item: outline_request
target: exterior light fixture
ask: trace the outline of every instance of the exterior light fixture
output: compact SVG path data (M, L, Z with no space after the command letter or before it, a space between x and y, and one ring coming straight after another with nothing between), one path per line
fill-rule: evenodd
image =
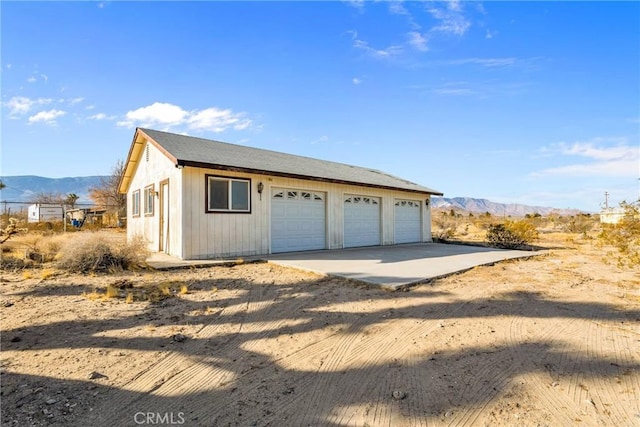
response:
M257 190L260 196L260 201L261 199L262 193L264 189L264 184L261 182L259 182L257 186Z

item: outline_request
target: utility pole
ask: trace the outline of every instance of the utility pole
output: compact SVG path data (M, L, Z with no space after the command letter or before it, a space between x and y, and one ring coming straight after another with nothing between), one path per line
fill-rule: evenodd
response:
M605 194L605 209L608 209L608 199L609 193L605 191L604 196Z

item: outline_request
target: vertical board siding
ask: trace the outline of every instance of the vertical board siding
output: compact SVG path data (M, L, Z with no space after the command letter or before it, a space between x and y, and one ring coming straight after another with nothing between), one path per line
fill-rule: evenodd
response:
M183 190L182 181L180 172L169 159L152 145L145 144L129 187L127 194L127 236L129 240L140 237L146 241L149 249L155 252L159 250L160 221L160 199L154 195L154 211L152 216L144 216L144 188L153 184L155 192L160 190L160 182L169 179L169 250L172 255L182 257L182 216L184 211L176 201L182 198ZM140 216L132 217L132 193L140 189ZM149 155L147 162L146 158L147 148Z
M273 187L326 193L326 225L327 247L331 249L343 248L344 224L344 194L376 197L381 198L381 219L382 223L381 240L383 245L390 245L394 243L394 208L396 199L407 199L421 201L422 229L422 241L431 241L430 208L425 202L428 196L415 193L320 182L200 168L186 167L182 170L182 208L184 212L182 217L183 239L182 246L184 259L205 259L270 254L270 239L271 191ZM236 178L251 178L251 213L205 213L206 174ZM265 186L261 198L257 191L257 187L260 182Z

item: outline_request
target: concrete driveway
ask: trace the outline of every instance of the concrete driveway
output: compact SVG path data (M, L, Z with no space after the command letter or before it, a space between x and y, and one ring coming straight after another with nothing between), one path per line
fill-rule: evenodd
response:
M428 243L389 246L288 253L267 256L268 261L284 266L298 268L319 273L354 279L387 289L394 290L436 278L467 270L476 266L490 264L509 259L526 258L546 253L541 251L533 252L529 251L511 250L462 245Z

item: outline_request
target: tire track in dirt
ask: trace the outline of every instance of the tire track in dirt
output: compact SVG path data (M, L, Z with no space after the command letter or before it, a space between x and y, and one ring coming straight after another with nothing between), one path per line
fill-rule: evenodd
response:
M573 400L564 395L554 386L544 381L542 377L542 368L547 370L555 364L562 366L576 366L576 361L571 362L574 354L573 349L567 351L566 346L555 348L549 347L542 347L538 352L528 352L524 354L516 354L517 357L527 356L526 361L530 368L525 375L529 387L535 390L537 398L544 402L546 411L555 421L559 425L566 423L568 418L574 422L581 414L577 410ZM582 320L574 318L566 318L563 322L547 321L542 326L535 329L539 332L543 326L543 333L538 333L529 338L523 333L524 324L527 319L523 317L518 317L511 323L509 339L510 350L512 350L522 343L528 340L535 342L550 343L565 341L564 336L576 337L576 331L581 329ZM593 315L593 311L585 315L588 316ZM552 356L557 360L548 360ZM553 349L553 353L548 352Z
M391 395L392 391L388 383L381 383L378 378L386 378L388 367L380 366L382 358L401 360L407 350L402 344L414 336L418 337L434 330L438 320L432 320L429 324L417 323L409 327L397 326L394 321L387 320L377 333L366 336L357 343L352 333L337 344L341 351L331 353L330 364L325 363L317 374L329 371L329 367L334 370L340 365L342 371L354 370L356 376L349 376L349 381L340 388L341 395L349 396L351 401L361 404L369 399L375 399L373 424L376 425L390 423L391 417L380 418L380 414L390 412ZM335 406L335 398L318 401L318 397L328 393L330 376L323 376L321 381L314 382L311 398L305 400L306 408L300 419L295 421L300 425L315 425L328 420L317 418L323 415L327 417ZM428 313L430 318L450 318L466 307L480 291L476 291L469 295L465 295L466 299L454 302L454 308L449 303L443 304L437 309ZM330 421L338 423L344 422L347 409L342 409L330 417ZM386 389L380 389L381 384L385 384ZM418 390L417 394L422 395L424 391ZM394 426L400 421L395 418Z
M182 350L172 352L140 373L125 385L126 390L140 395L132 401L129 393L114 393L109 402L109 407L118 407L122 416L123 425L130 421L131 415L139 408L152 407L154 398L163 396L182 395L201 391L202 384L223 384L237 377L234 359L240 357L248 351L246 347L252 347L249 342L243 350L240 346L245 340L239 331L246 323L252 323L254 339L257 340L273 332L274 322L259 321L269 316L268 307L272 306L278 294L266 299L267 291L263 289L259 299L251 300L251 290L247 295L247 301L242 303L245 307L235 313L227 306L215 314L210 323L199 330L198 339L190 340L182 344ZM208 355L211 351L207 345L210 338L215 338L222 327L229 328L225 333L230 338L220 345L225 348L232 348L230 352L225 352L226 361L212 365ZM223 313L228 316L240 313L243 317L232 327L219 322ZM277 327L288 321L287 316L280 316L280 320L276 322ZM292 309L296 309L303 305L304 301L300 299ZM203 415L212 411L206 409ZM127 411L128 407L136 410ZM258 322L252 322L255 317ZM199 407L195 412L201 412ZM260 326L267 326L266 330Z
M617 371L615 365L621 366L620 363L611 362L610 374L605 376L605 372L599 372L596 368L594 363L590 364L590 370L592 381L596 382L596 387L590 395L594 407L601 418L606 418L612 425L625 425L636 416L625 409L628 406L622 404L621 393L614 384L614 371ZM618 338L618 334L611 328L605 327L609 321L603 319L602 315L597 318L590 321L588 337L590 337L590 342L588 354L590 360L601 360L603 354L607 354L607 344L610 343L617 362L619 359L615 344ZM621 361L623 365L633 365L633 358L625 358ZM630 388L635 395L637 392L638 388ZM636 396L635 401L640 400L640 396ZM632 377L632 375L622 375L626 377Z
M568 325L574 323L575 319L568 320L568 323L551 322L552 326L544 329L544 333L531 337L525 337L523 331L523 323L531 318L519 316L512 320L506 336L507 340L509 359L506 355L500 358L489 358L483 366L476 372L475 381L462 390L459 396L459 401L478 401L483 403L470 408L461 408L462 412L455 415L450 425L461 426L477 424L480 417L486 416L487 407L492 403L492 398L505 391L508 385L519 371L524 371L525 375L529 369L528 365L536 365L535 359L543 358L548 349L545 345L534 349L529 348L518 350L521 346L529 341L534 343L545 342L553 342L567 329ZM560 402L549 401L549 405L553 407ZM481 379L491 378L491 381L482 383ZM538 376L532 374L532 379ZM546 387L538 387L542 390ZM557 411L551 411L554 415Z
M636 365L640 365L640 333L624 329L616 335L619 339L613 341L614 353L616 357L616 362L620 367L625 363ZM619 373L614 379L620 386L622 393L633 393L634 397L627 399L631 404L635 403L634 413L632 417L640 418L640 371L630 372L626 371L621 374ZM630 348L635 347L636 351L634 353Z
M584 419L585 413L579 408L586 408L590 406L589 402L597 400L599 396L590 393L584 383L586 372L590 373L589 377L598 383L597 390L606 390L608 395L615 396L615 392L612 388L611 382L604 377L602 372L595 370L594 365L591 361L597 360L601 357L603 349L597 343L604 339L600 330L593 328L594 320L584 320L602 318L603 314L592 308L588 313L584 313L583 318L579 319L564 319L565 328L554 327L546 329L544 334L531 338L536 341L566 341L566 336L579 343L579 351L575 352L575 347L570 343L558 349L552 353L542 353L538 364L529 353L527 359L537 371L542 367L553 370L554 363L562 368L560 374L567 369L575 373L570 376L565 392L558 388L560 384L556 382L550 385L544 382L542 374L538 372L530 372L526 377L529 384L535 387L537 392L536 397L546 402L546 408L558 424L566 423L568 418L573 422L578 419ZM518 337L523 336L522 329L524 318L518 318L512 322L511 346L517 345ZM603 413L596 413L595 418L602 418ZM584 327L584 321L589 322L589 328ZM603 408L602 401L595 407ZM625 425L616 421L614 425ZM548 373L553 379L553 371ZM564 418L559 418L561 413ZM552 322L553 325L560 322Z

